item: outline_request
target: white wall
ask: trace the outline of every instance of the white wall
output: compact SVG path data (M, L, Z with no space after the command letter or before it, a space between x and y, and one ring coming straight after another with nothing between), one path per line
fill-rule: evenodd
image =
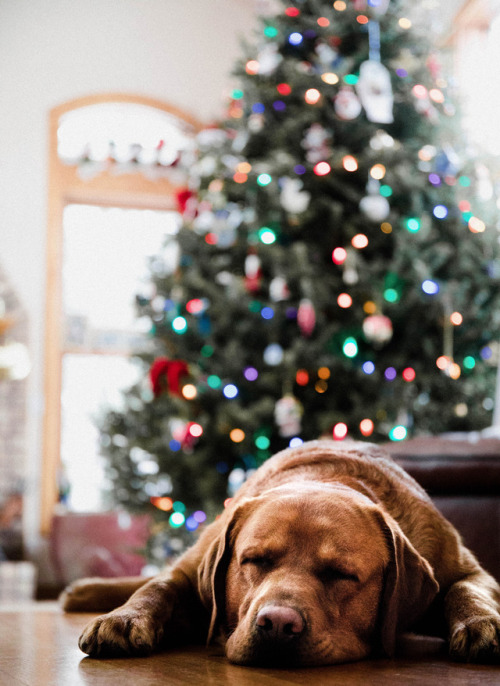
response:
M9 277L28 315L30 331L30 352L34 368L29 378L27 471L28 475L28 539L35 534L39 507L37 489L41 455L41 426L43 410L43 350L45 290L48 113L54 106L81 96L112 91L156 97L178 107L207 123L223 114L225 97L231 85L230 73L236 58L240 55L239 40L255 26L254 0L0 0L0 264Z

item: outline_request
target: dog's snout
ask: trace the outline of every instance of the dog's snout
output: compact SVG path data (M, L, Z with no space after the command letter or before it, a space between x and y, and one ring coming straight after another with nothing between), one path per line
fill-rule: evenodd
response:
M256 619L256 625L261 634L266 636L272 640L281 642L296 638L303 633L305 626L304 619L298 611L290 607L278 605L267 605L258 612Z

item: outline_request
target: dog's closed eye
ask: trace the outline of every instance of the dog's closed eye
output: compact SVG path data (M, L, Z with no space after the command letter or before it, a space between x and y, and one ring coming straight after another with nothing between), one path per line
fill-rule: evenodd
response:
M326 585L339 581L346 581L357 582L360 580L356 574L350 573L337 567L329 566L325 566L318 571L317 575L320 580Z

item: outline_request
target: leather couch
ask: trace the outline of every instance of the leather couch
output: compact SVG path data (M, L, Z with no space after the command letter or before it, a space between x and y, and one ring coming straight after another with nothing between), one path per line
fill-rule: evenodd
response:
M485 569L500 581L500 438L483 438L477 433L467 434L451 434L438 437L420 437L400 443L393 443L386 446L394 459L424 487L437 507L461 534L466 545L474 552Z

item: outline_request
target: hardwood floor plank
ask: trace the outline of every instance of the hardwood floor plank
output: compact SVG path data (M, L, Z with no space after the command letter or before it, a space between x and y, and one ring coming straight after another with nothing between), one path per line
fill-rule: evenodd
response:
M280 686L313 683L317 686L442 686L500 686L500 666L471 665L453 663L444 655L428 654L417 657L392 660L374 660L334 666L291 670L254 668L235 666L227 662L220 647L187 647L144 658L97 660L86 657L77 647L77 639L83 627L93 615L75 614L63 614L55 604L37 603L13 612L0 609L0 686L124 686L129 683L138 686L192 686Z

